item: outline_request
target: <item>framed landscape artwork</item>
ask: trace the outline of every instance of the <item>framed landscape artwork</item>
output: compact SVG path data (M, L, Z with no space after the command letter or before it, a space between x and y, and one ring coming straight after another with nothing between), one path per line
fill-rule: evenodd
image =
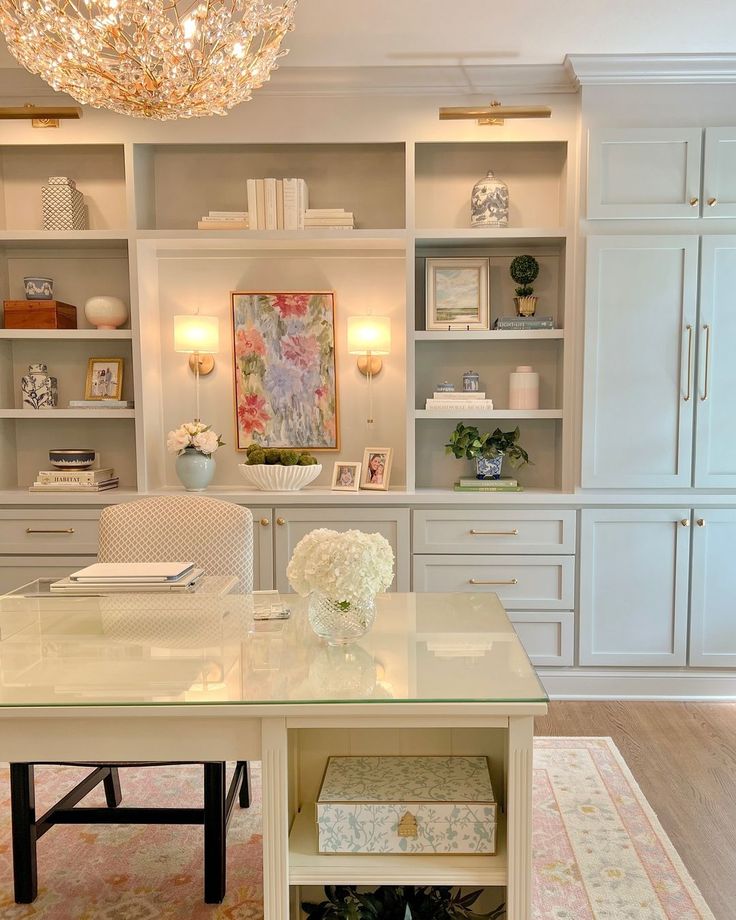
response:
M237 448L243 450L254 441L266 447L280 448L337 450L339 446L337 389L335 359L334 292L233 292L231 296L233 331Z
M426 258L426 330L431 331L480 331L489 329L489 258Z

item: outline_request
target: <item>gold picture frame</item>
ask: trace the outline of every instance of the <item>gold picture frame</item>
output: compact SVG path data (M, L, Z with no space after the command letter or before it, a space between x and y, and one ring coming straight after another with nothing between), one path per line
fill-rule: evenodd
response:
M85 400L118 400L122 399L124 362L123 358L93 357L88 360L88 364L85 385Z
M366 490L388 491L389 487L393 449L385 447L366 448L364 453L360 488Z
M490 305L490 290L489 286L490 258L442 258L426 258L426 331L485 331L489 329Z

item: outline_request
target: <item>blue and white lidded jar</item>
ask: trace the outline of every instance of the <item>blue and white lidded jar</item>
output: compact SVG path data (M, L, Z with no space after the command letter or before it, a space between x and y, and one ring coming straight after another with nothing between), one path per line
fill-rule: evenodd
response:
M495 176L493 172L489 170L486 176L480 179L473 188L471 199L471 227L504 227L508 226L509 200L509 194L508 187L505 182Z
M463 374L463 392L479 392L479 374L471 370Z
M49 375L45 363L30 364L28 374L21 377L22 404L24 408L39 409L46 409L55 408L58 404L58 389L57 378Z

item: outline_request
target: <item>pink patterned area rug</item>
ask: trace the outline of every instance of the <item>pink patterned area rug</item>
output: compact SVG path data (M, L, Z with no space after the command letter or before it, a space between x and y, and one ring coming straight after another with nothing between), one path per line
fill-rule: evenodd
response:
M607 738L535 738L534 771L534 920L714 920L710 912L611 739ZM201 827L54 827L39 843L39 897L33 905L15 905L12 899L8 770L0 768L0 920L262 920L261 889L260 789L254 764L254 802L249 810L234 813L228 841L228 896L221 906L202 904ZM201 805L201 767L129 769L120 772L126 805ZM37 808L39 814L86 772L70 768L41 767L37 768ZM97 789L84 804L104 804L104 797Z

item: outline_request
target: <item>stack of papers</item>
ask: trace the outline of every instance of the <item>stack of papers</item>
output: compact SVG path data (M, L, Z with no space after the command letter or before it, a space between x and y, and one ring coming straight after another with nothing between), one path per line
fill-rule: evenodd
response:
M54 592L81 594L100 594L132 592L137 593L184 591L192 590L204 570L194 568L194 563L96 563L71 574L66 578L51 584L50 590Z

